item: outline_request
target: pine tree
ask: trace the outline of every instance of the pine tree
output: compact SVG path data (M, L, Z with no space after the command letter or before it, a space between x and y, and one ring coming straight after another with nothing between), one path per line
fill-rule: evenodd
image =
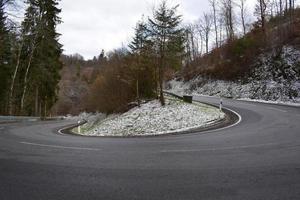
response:
M156 56L158 60L158 79L160 98L161 105L165 105L165 101L163 93L163 87L164 75L166 67L169 67L177 69L182 65L182 60L184 49L184 29L180 27L181 21L181 16L177 14L178 5L174 7L170 8L167 7L167 1L163 0L159 7L154 13L153 19L149 19L149 30L151 34L151 39L153 43L156 50Z
M135 35L129 47L131 50L132 55L134 60L131 68L134 72L135 81L136 89L136 94L138 102L140 98L151 98L154 96L155 88L155 83L154 76L155 74L153 58L154 58L153 50L153 46L149 36L149 32L146 23L142 20L137 23L135 30Z
M6 26L6 18L4 10L5 3L4 0L0 0L0 113L2 113L6 112L7 100L7 93L9 85L10 74L11 54L10 45L9 32Z
M62 63L60 61L60 56L62 52L62 46L58 41L59 35L56 31L56 26L61 22L58 15L61 11L57 8L58 2L57 0L28 0L29 5L25 15L24 21L22 25L22 42L24 43L21 54L23 79L20 105L21 111L25 114L32 114L46 116L49 110L53 105L57 99L58 85L60 78L59 72L62 67Z
M20 109L23 115L25 112L25 99L28 92L29 82L34 64L35 55L37 51L37 41L41 26L41 19L42 11L39 7L39 0L27 0L28 7L25 14L25 18L22 24L22 41L21 50L21 55L20 55L22 62L22 70L19 77L23 80L21 84L22 88L20 91Z
M43 109L42 113L44 117L48 114L48 110L52 107L57 100L58 86L61 77L59 73L62 67L62 62L61 64L60 58L62 51L62 45L58 42L60 34L57 33L56 28L57 24L62 23L58 15L62 11L57 8L58 4L58 0L42 0L39 5L41 10L43 14L41 18L41 29L38 36L37 55L36 54L38 64L36 70L33 74L39 75L36 81L35 90L39 90L40 99L39 99L41 106Z

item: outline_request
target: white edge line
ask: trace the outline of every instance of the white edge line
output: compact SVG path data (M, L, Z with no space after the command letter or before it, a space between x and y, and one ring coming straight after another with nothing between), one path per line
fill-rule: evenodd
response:
M70 126L62 128L58 130L58 133L62 135L67 135L61 132L64 131L62 130L68 129L73 127L74 125L71 126L70 124Z
M207 133L216 132L227 129L231 128L235 126L236 126L242 122L242 116L240 114L233 110L226 107L223 108L226 109L232 112L238 116L239 120L235 123L231 125L225 127L212 130L204 131L200 133ZM200 100L196 100L196 102L204 104L206 104L205 102L201 102ZM212 98L210 97L214 98L218 98L219 97L209 96L208 97ZM197 95L200 96L201 98L201 95ZM209 105L208 103L207 105Z
M101 149L92 148L88 148L74 147L69 147L54 145L40 144L36 143L24 142L18 142L21 144L34 146L45 147L60 149L65 149L80 150L96 151L100 151Z
M231 125L225 127L212 130L205 131L201 132L203 133L218 132L219 131L231 128L235 126L236 126L242 122L242 116L235 111L226 107L223 108L226 109L232 112L238 116L239 120L235 123Z
M59 134L64 135L66 135L62 133L62 130L66 128L61 128L63 129L59 129L58 132Z
M215 132L231 128L235 126L236 126L242 122L242 116L235 111L226 107L223 108L226 109L232 112L238 116L239 120L237 122L233 124L222 128L211 130L200 132L203 133ZM59 129L58 132L58 133L62 135L67 135L61 132L64 130L72 127L73 127L73 125L71 126ZM179 131L177 129L176 131L172 131L165 134L158 134L154 136L156 136L165 135L175 133ZM193 128L189 128L186 130L180 130L182 131L186 131L194 129L195 127ZM204 104L200 101L196 101L196 102Z

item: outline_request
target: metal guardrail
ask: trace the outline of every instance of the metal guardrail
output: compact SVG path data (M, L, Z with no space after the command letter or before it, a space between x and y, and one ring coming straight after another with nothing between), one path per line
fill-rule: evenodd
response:
M38 117L33 117L17 116L0 116L0 121L37 121L41 119Z
M165 94L172 96L181 100L183 100L183 97L170 92L164 91Z
M193 96L189 95L186 95L180 96L176 94L170 92L164 91L165 94L169 95L184 101L184 102L189 103L193 103Z
M39 117L20 116L0 116L0 122L20 122L24 121L24 122L28 121L26 122L31 122L45 120L60 120L64 118L60 117L51 117L43 119Z

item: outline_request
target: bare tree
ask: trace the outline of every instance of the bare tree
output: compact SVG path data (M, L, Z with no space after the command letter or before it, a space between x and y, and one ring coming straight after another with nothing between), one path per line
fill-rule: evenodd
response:
M282 0L272 0L271 5L273 6L272 10L275 11L276 15L282 16L283 10L283 4Z
M257 11L261 22L262 31L263 30L265 32L266 15L267 5L266 0L258 0L258 3L256 7L256 13Z
M198 44L199 44L198 46L200 46L200 49L199 48L199 47L198 47L198 51L201 56L203 53L204 40L203 31L201 25L200 21L201 22L199 19L199 23L196 24L196 28L198 37L199 37Z
M239 0L239 4L238 4L240 11L242 25L243 31L244 36L246 33L246 24L245 20L246 14L246 1L248 0Z
M194 60L197 56L197 50L198 52L197 47L196 35L195 37L196 33L196 29L194 25L191 25L190 30L191 28L191 33L190 31L191 35L190 34L191 38L191 42L192 56Z
M204 34L205 45L206 49L206 53L210 52L209 51L209 43L210 35L212 28L213 21L212 18L213 18L211 14L204 13L203 15L203 19L201 20L200 21L200 26Z
M188 24L186 28L186 49L188 53L188 57L189 61L191 61L195 59L197 57L198 53L198 46L197 33L197 29L195 25L193 24Z
M223 14L225 19L225 23L226 27L227 37L229 40L233 40L234 36L234 21L233 23L234 15L234 7L233 0L224 0L222 1L223 7Z
M218 23L217 14L217 6L218 0L210 0L211 8L212 6L213 15L213 19L215 34L215 40L216 46L218 49L219 44L218 39L218 28L217 21Z
M218 30L219 34L219 46L221 46L224 42L224 32L225 28L224 23L225 25L224 20L222 17L219 17L218 21L219 27L219 32Z
M185 44L186 48L185 46L186 50L186 62L188 67L191 62L192 60L192 52L191 47L192 49L191 45L192 47L192 41L191 41L193 37L192 35L193 35L191 28L191 25L187 25L185 32L186 41Z
M283 4L282 0L279 0L279 12L281 16L283 13Z

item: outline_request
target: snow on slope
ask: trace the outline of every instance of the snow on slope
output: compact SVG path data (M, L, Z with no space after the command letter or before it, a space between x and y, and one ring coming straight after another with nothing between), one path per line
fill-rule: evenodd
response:
M213 107L198 103L194 104L189 104L173 99L166 100L167 106L162 107L159 101L155 100L142 105L133 109L128 112L118 116L114 116L93 125L89 124L82 126L82 133L81 134L91 136L132 136L155 135L159 135L203 127L213 123L222 119L226 116L224 113Z
M282 53L278 56L274 53L263 55L259 58L251 74L247 79L234 82L218 80L209 80L202 77L198 77L192 80L185 82L174 80L169 82L168 87L169 91L180 94L187 93L214 96L220 96L229 98L255 100L261 100L275 102L300 103L300 52L292 47L285 46L283 49Z

